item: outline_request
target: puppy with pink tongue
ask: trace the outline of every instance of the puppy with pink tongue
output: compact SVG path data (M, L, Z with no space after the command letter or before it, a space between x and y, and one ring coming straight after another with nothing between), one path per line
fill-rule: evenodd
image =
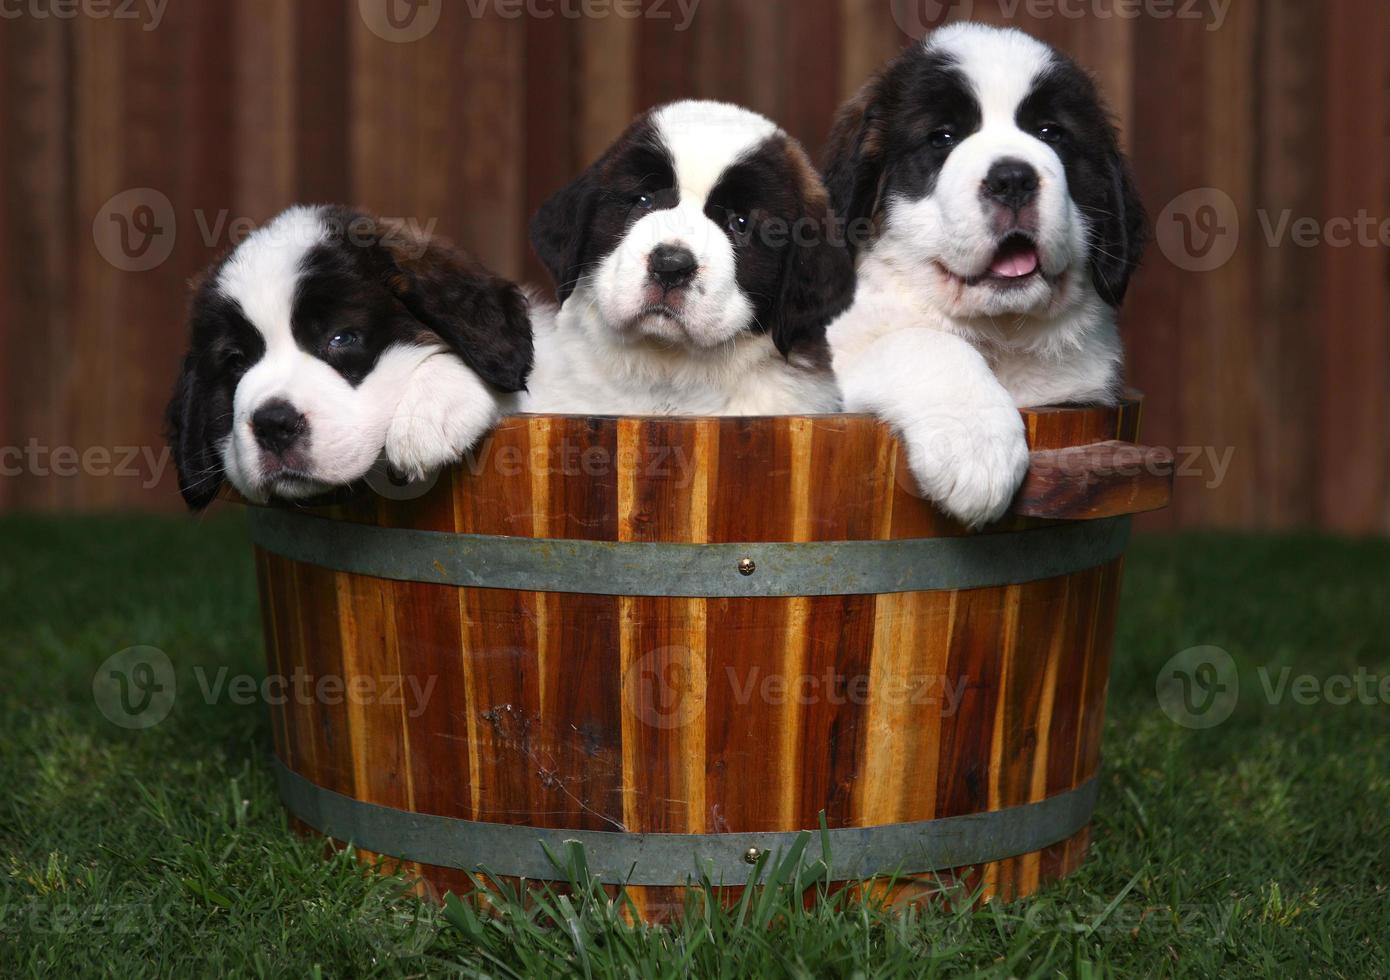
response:
M1144 214L1108 114L1089 75L1058 51L1016 30L961 23L936 32L891 63L840 111L830 138L824 167L835 210L848 224L859 276L855 302L827 331L846 410L875 413L899 431L920 489L947 513L976 528L1005 514L1028 468L1029 454L1019 408L1078 403L1113 404L1123 392L1118 310L1143 246Z

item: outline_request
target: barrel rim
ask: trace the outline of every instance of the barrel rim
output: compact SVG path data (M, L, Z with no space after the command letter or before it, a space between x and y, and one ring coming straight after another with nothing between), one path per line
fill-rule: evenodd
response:
M714 885L746 885L755 871L748 862L749 854L786 855L804 834L810 834L803 861L825 861L831 881L861 881L883 876L924 874L1016 858L1069 839L1090 825L1099 793L1099 776L1040 801L1000 809L920 821L862 827L772 832L704 834L642 833L539 828L419 813L359 800L314 783L274 757L272 763L282 803L301 821L324 835L374 853L433 866L543 881L563 877L551 855L564 855L572 844L583 846L588 872L603 884L683 887L706 878Z
M606 424L629 422L654 423L682 425L737 422L748 423L800 419L822 422L828 420L842 420L858 423L871 422L891 430L891 425L875 414L866 412L835 412L732 416L722 415L641 415L514 412L502 416L498 424L504 424L510 421L554 420L600 422ZM1140 407L1144 401L1143 392L1130 388L1113 404L1096 404L1054 405L1020 408L1020 412L1024 418L1120 411Z

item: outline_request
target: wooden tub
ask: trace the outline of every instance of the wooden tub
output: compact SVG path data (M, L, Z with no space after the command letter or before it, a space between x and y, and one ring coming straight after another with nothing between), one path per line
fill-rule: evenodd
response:
M829 826L831 876L847 882L896 873L906 898L957 881L997 898L1020 897L1073 870L1084 858L1097 786L1102 720L1128 514L1165 505L1172 484L1163 453L1123 451L1137 435L1138 401L1117 408L1026 412L1036 466L1011 518L981 534L967 534L913 494L899 446L886 428L866 416L701 420L522 417L506 420L474 458L410 501L370 494L322 509L251 508L270 672L295 693L273 708L277 774L285 805L304 826L398 862L436 895L469 890L468 870L539 881L556 876L547 852L581 841L591 870L608 885L627 884L644 915L658 919L680 905L682 885L701 872L734 886L746 882L758 853L784 851L800 831Z

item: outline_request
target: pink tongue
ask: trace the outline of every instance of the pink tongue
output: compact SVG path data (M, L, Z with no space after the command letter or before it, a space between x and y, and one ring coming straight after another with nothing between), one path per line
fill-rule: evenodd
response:
M991 267L991 271L994 275L1004 278L1022 278L1033 274L1039 268L1039 258L1037 252L1031 248L1027 250L1006 255L997 258Z

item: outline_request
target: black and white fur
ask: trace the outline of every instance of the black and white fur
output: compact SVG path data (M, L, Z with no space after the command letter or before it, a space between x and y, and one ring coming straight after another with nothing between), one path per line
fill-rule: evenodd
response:
M1122 391L1122 351L1116 316L1143 245L1144 214L1112 124L1091 77L1058 51L1016 30L961 23L938 31L891 63L839 112L824 166L834 204L851 223L851 243L859 245L857 302L828 331L847 410L875 412L899 429L908 446L912 469L924 492L952 515L975 527L1003 515L1027 470L1028 453L1018 408L1073 403L1113 403Z
M196 289L191 309L191 344L168 413L169 436L184 498L195 511L209 505L226 479L249 501L310 498L363 479L382 455L401 474L416 478L459 459L492 426L524 384L533 357L527 300L515 286L494 276L472 258L441 241L424 239L402 226L339 207L295 207L252 234L208 272Z
M531 224L532 245L556 281L562 308L550 317L537 316L536 363L523 404L530 412L643 415L759 415L832 413L840 407L824 336L827 323L850 304L854 266L843 240L836 241L823 182L800 146L770 121L749 111L722 103L688 101L657 108L641 116L586 173L545 203Z

